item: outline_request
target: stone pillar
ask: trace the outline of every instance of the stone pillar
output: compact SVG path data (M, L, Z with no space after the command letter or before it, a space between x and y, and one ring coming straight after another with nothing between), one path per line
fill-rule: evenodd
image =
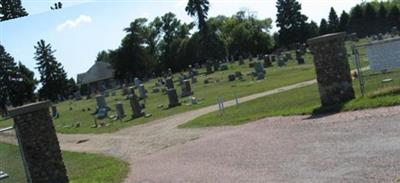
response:
M46 101L31 104L12 109L10 110L10 114L14 119L15 129L21 151L22 159L23 159L28 181L34 183L67 183L68 179L67 172L63 160L62 155L51 116L50 115L49 108L52 102Z
M178 98L178 96L176 90L172 88L173 89L168 89L167 92L169 100L169 108L175 107L180 105Z
M132 94L130 96L129 95L130 103L132 110L133 113L132 118L138 118L144 116L144 111L143 113L142 108L136 95Z
M320 96L322 106L327 106L331 105L338 104L348 101L355 98L347 55L347 54L344 42L345 38L345 33L335 33L333 34L329 34L314 38L308 40L308 44L310 45L310 49L314 57L314 62L316 70Z

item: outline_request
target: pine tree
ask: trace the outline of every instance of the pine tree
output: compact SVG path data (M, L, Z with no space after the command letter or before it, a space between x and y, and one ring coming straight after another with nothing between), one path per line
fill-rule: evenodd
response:
M320 23L319 30L319 35L323 35L329 33L328 22L324 19L322 19Z
M365 7L364 15L364 19L363 23L364 31L369 35L375 34L378 32L377 29L377 14L375 9L371 3L367 3Z
M37 60L38 70L40 74L40 81L43 87L39 89L40 98L51 99L49 100L56 101L61 99L58 97L66 97L67 81L67 76L62 66L56 59L54 55L55 51L53 51L50 44L46 44L44 40L37 41L37 46L34 47L36 50L34 59Z
M34 72L30 70L24 65L20 62L19 62L17 70L18 70L18 78L16 86L18 92L16 94L16 98L12 105L14 105L18 106L22 105L26 103L34 102L35 101L35 97L34 92L36 88L37 81L34 78Z
M351 11L350 13L349 26L348 24L349 32L354 33L356 33L361 37L365 36L363 24L364 18L363 9L360 5L356 5Z
M377 23L378 21L378 27L377 27L379 32L385 33L390 31L390 26L389 26L387 18L388 14L387 10L383 2L381 2L378 11L378 18Z
M281 28L279 29L279 43L284 46L288 46L289 44L298 42L302 42L306 41L306 38L304 29L306 29L306 25L307 17L301 13L301 5L298 1L294 0L277 0L276 6L277 8L277 27Z
M6 108L7 106L13 104L10 102L15 100L17 91L15 87L16 85L18 72L17 74L17 67L13 57L8 53L7 53L2 45L0 45L0 99L0 110L2 114L6 114Z
M391 27L392 27L396 26L399 30L400 26L400 11L398 7L396 6L392 6L392 7L389 13L388 18L389 23Z
M1 0L1 4L2 6L0 12L1 15L2 13L2 17L0 17L0 20L3 21L21 17L25 16L29 15L28 14L25 9L26 8L23 8L21 4L21 0Z
M187 5L185 9L187 13L191 16L197 16L198 20L198 27L200 31L201 33L202 31L203 36L207 34L208 32L208 28L207 19L209 8L209 1L207 0L189 0Z
M338 27L338 31L343 32L347 32L348 30L348 25L350 17L349 14L344 11L343 11L340 17L340 22Z
M328 24L328 32L330 33L337 32L339 27L339 19L337 14L333 7L331 7L329 15Z

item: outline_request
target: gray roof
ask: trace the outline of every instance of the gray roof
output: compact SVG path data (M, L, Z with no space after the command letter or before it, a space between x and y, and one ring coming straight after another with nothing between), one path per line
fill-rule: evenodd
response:
M86 73L81 73L77 75L77 84L81 84L83 80L84 76L85 78Z
M114 78L114 71L109 63L104 62L100 62L98 61L86 72L82 80L82 84L87 84L95 82Z

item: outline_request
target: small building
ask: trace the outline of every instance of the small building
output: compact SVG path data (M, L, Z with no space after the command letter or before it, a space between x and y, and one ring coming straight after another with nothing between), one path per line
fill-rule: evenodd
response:
M77 75L77 82L78 86L82 87L82 86L86 85L90 92L91 93L96 93L101 92L105 90L114 88L115 86L114 71L109 63L100 61L97 61L86 73L82 73Z

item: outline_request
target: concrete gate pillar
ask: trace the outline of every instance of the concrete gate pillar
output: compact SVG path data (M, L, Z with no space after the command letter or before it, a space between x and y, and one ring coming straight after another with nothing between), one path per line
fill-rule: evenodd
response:
M329 34L307 40L311 51L314 57L314 62L316 70L317 78L319 89L320 97L322 106L328 106L342 103L350 100L355 98L354 91L352 83L351 73L347 57L347 54L344 42L346 33L340 32L342 33L337 33Z
M51 116L50 115L49 108L52 102L46 101L31 104L15 108L10 110L10 115L14 118L15 129L21 151L22 158L24 162L24 166L26 171L28 182L33 183L67 183L68 181L67 172L63 160L62 155Z

